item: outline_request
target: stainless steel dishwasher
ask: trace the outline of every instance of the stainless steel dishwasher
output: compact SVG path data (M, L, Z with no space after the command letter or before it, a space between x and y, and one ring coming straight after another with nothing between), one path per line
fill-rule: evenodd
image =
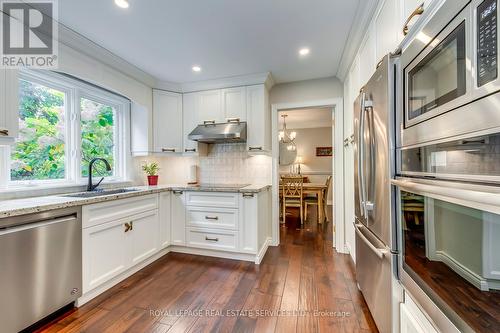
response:
M28 327L59 309L73 302L81 295L82 283L82 239L81 208L73 208L0 219L0 332L17 332Z

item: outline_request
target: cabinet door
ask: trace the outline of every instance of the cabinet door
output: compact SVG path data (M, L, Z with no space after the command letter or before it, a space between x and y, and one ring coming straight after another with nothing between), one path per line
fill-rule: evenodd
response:
M364 86L373 74L376 68L376 60L374 30L373 23L369 28L365 37L364 43L362 45L359 52L360 79L361 86Z
M158 210L154 210L135 216L130 221L132 228L129 232L131 257L131 264L135 265L143 261L158 251L159 221Z
M159 244L160 248L165 248L170 245L171 235L171 192L164 192L159 194Z
M264 85L247 86L247 120L248 124L247 129L247 146L249 151L257 152L262 151L270 151L271 147L271 118L270 109L268 101L268 92Z
M222 105L225 121L235 120L242 121L246 121L247 117L246 89L246 87L238 87L234 88L224 89L221 91L222 101Z
M153 90L153 122L154 144L154 152L159 152L178 153L182 152L183 138L183 120L182 95L180 94L157 90Z
M186 235L186 230L185 228L186 222L185 193L182 191L172 191L171 200L171 245L185 245Z
M402 28L401 30L399 23L401 21L397 18L400 16L399 5L400 0L386 0L383 4L379 13L375 19L375 34L376 54L375 58L376 62L380 61L384 55L395 50L399 44Z
M240 224L239 228L240 244L240 251L248 253L256 254L258 250L258 231L259 215L258 194L250 193L242 193L240 197L241 202L240 205Z
M197 142L188 139L188 135L201 123L200 118L198 111L198 93L188 93L183 95L183 134L184 148L184 152L196 152L197 146Z
M206 122L222 123L225 122L224 115L222 111L221 102L221 90L212 90L208 91L197 92L198 101L198 105L199 123L202 124Z
M18 102L19 91L18 70L12 69L0 69L0 140L7 138L16 138L18 134L18 130L19 126L18 122L19 116L19 100Z
M127 232L123 220L119 220L83 229L82 242L83 278L83 294L108 281L127 269L130 265L130 254L127 242L130 231Z
M415 318L411 313L406 304L402 303L400 306L400 319L401 333L424 333L424 331Z

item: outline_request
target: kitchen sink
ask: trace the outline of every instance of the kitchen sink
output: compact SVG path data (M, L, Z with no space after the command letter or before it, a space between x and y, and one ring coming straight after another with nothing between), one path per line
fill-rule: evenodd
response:
M102 196L127 193L139 191L139 189L115 189L113 190L97 190L86 192L74 193L72 194L62 195L62 197L85 198L89 198Z

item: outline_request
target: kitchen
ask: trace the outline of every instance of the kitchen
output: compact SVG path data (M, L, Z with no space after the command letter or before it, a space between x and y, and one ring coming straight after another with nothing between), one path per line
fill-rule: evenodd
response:
M167 332L171 331L432 332L494 332L500 330L500 286L498 251L500 202L498 198L498 84L497 0L395 0L232 3L224 0L200 4L192 1L143 3L135 0L32 2L2 0L2 64L0 78L0 294L2 331ZM322 176L331 178L331 197L322 189L312 201L328 207L328 212L304 204L309 218L292 228L282 228L280 216L298 221L296 207L281 209L280 196L286 195L280 146L283 114L328 109L329 142L321 145L334 157ZM303 179L311 169L295 156L291 173ZM12 66L26 61L31 51L40 62L31 68Z

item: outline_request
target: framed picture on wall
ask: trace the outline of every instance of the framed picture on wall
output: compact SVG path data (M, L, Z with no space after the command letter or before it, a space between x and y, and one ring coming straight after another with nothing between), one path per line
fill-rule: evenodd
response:
M316 156L323 157L333 156L332 155L333 147L316 147Z

